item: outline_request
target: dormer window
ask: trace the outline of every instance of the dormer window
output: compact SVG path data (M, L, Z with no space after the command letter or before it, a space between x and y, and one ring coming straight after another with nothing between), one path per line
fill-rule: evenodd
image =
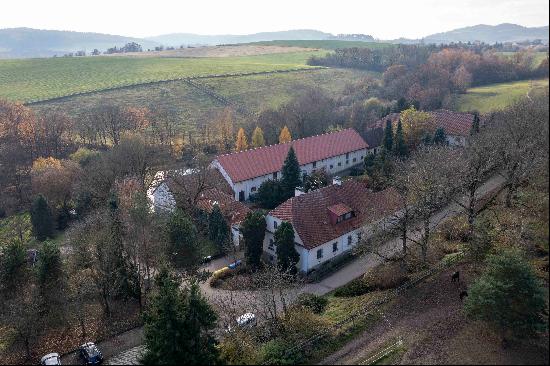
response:
M332 224L337 224L350 219L355 216L353 210L348 206L342 203L328 207L330 220Z

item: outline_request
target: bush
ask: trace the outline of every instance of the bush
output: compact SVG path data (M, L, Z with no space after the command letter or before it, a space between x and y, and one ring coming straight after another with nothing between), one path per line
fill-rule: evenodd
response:
M390 262L378 266L366 273L364 278L370 287L377 290L384 290L398 287L405 283L408 279L406 270L402 269L399 263L394 262Z
M309 294L305 293L300 295L297 300L297 304L310 310L315 314L319 314L323 313L328 303L328 299L324 297L313 294Z
M360 296L365 294L373 290L366 281L363 276L353 280L347 284L335 290L334 296L339 297L349 297Z
M444 238L448 241L456 241L467 242L469 239L469 231L467 219L465 216L457 216L444 222L440 226L440 231L443 235Z
M303 363L304 358L303 354L299 351L294 352L290 354L287 353L287 350L293 346L281 339L274 339L264 344L262 351L263 364L280 365L293 365Z

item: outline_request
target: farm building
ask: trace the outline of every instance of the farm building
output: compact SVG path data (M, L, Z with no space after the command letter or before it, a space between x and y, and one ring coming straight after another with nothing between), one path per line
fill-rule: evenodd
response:
M443 109L429 112L432 116L431 125L432 132L441 127L445 130L448 144L452 146L465 146L466 140L470 133L474 118L474 114L456 112ZM377 121L374 125L365 132L365 138L371 148L376 150L381 147L386 121L390 120L395 127L400 117L400 113L392 113Z
M362 181L352 180L342 182L336 178L332 185L313 191L292 197L267 214L266 218L267 224L264 242L264 254L267 259L272 262L276 260L276 247L274 241L274 233L282 222L288 222L292 224L295 234L295 247L300 255L300 260L297 266L302 273L307 273L350 250L362 240L367 238L373 234L373 229L378 225L391 224L392 216L399 213L402 206L397 192L392 188L377 192L372 192Z
M303 174L310 174L315 170L324 168L327 173L332 175L338 174L362 163L369 150L369 146L355 130L351 129L346 130L314 136L296 140L288 143L273 145L219 156L211 163L221 174L232 189L235 200L242 201L248 200L258 189L261 184L270 179L275 180L281 178L281 170L291 145L294 149Z

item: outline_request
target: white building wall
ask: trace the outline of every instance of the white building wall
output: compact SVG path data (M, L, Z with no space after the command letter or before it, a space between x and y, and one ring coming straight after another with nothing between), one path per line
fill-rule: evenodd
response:
M462 146L462 147L466 146L466 138L463 136L461 136L447 135L447 143L451 146Z
M173 195L170 191L168 186L165 182L161 182L153 191L148 194L148 196L152 204L153 210L157 212L166 211L170 212L174 211L176 207L176 203L175 199Z

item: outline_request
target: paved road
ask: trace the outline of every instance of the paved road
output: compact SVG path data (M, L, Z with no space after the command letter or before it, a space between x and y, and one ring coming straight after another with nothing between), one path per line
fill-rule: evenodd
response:
M356 259L326 278L317 283L307 284L295 291L294 296L303 293L310 293L321 295L328 293L362 275L379 264L382 260L376 255L366 255ZM106 359L106 364L136 364L140 354L143 350L142 342L143 334L142 329L135 329L98 344ZM232 297L234 301L242 306L243 312L255 309L253 291L226 291L212 288L206 283L201 285L202 290L212 302L224 298ZM432 229L445 220L463 212L463 208L455 202L434 216L431 221ZM504 184L504 177L496 175L485 183L478 191L478 196L483 196ZM391 254L400 250L400 239L394 239L387 242L380 248L380 252L385 255ZM234 261L234 255L212 261L206 268L211 271L221 268ZM70 354L62 358L63 364L74 364L74 355ZM243 253L237 253L236 258L241 258ZM411 234L418 237L421 233Z

